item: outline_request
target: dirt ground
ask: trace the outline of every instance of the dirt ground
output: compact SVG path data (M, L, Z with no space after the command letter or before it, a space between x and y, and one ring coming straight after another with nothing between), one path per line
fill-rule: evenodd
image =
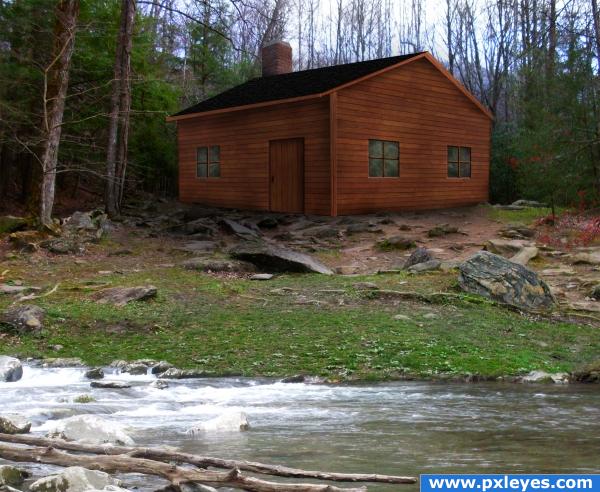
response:
M347 275L383 273L400 269L414 249L385 249L380 246L382 241L398 236L428 249L442 264L442 270L448 271L477 251L489 246L489 240L500 239L509 222L516 217L521 225L531 228L531 236L520 240L523 245L538 247L538 255L527 264L544 278L563 307L595 318L600 317L600 303L590 297L590 289L600 283L600 265L585 262L574 265L573 256L582 252L596 254L600 249L598 245L585 248L556 248L535 242L546 232L542 227L532 228L529 216L501 215L491 206L481 206L422 212L390 213L343 217L302 216L191 207L172 202L146 202L127 209L122 221L115 223L108 238L85 244L85 251L67 255L53 254L41 248L30 254L18 254L6 237L0 241L0 255L13 264L0 269L0 275L5 270L13 270L13 274L4 273L6 279L12 278L16 267L25 281L39 280L41 273L46 283L66 275L80 276L118 272L143 271L146 265L171 267L195 256L225 257L228 249L247 239L223 226L223 219L228 219L255 233L264 240L313 255L337 273ZM452 232L430 238L429 230L441 225ZM210 251L185 250L197 243L211 243ZM198 223L202 232L198 233Z

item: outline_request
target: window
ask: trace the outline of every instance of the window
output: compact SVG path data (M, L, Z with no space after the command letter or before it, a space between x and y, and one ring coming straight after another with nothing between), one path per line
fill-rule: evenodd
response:
M464 178L471 177L471 148L469 147L448 146L448 177Z
M393 141L369 140L369 177L399 177L399 143Z
M197 147L197 178L215 178L220 177L220 146Z

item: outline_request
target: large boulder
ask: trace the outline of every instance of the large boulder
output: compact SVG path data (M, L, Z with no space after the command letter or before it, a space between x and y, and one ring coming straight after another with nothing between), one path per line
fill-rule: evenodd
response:
M96 226L94 223L91 212L85 212L75 211L70 217L65 220L64 227L71 230L75 231L82 230L95 230Z
M9 307L0 318L0 322L9 325L20 333L39 332L43 327L43 321L45 316L45 312L41 307L31 304L22 304Z
M57 438L89 444L103 444L108 443L118 445L133 445L134 441L125 431L121 425L101 418L94 415L77 415L56 422L55 426L48 432L48 437Z
M188 433L193 435L205 432L236 432L248 430L250 426L248 422L246 414L243 412L229 412L204 422L200 422L194 425L192 429L188 430Z
M116 306L123 306L130 302L145 300L156 297L157 292L157 288L151 285L146 286L130 287L117 287L105 289L96 293L93 298L99 303L104 304L112 304Z
M234 258L252 263L259 267L269 271L286 272L311 272L332 275L333 271L312 257L308 255L291 250L260 242L243 245L235 247L230 251L230 255Z
M23 372L21 362L17 359L12 357L4 356L0 356L0 382L15 382L21 379Z
M70 467L63 470L61 473L41 478L30 485L29 490L32 492L84 492L90 490L113 490L107 487L118 487L123 484L120 480L112 478L108 473L88 469L81 467Z
M484 251L480 251L459 266L459 284L463 290L480 295L501 303L506 304L528 311L543 311L554 307L555 301L548 286L543 280L539 279L536 273L521 265L512 262L500 256Z
M0 433L9 434L13 435L16 434L25 434L30 432L31 427L32 423L28 421L23 417L19 415L12 415L8 415L0 416Z

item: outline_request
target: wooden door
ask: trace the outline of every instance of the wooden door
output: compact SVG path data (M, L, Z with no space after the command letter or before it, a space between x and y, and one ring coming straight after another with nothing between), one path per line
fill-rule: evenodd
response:
M270 172L270 210L278 212L299 213L304 212L304 139L300 138L293 139L275 140L269 142L270 146L269 152Z

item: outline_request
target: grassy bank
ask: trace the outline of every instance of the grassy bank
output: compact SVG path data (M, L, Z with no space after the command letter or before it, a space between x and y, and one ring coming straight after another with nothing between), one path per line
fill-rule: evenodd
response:
M59 264L48 263L45 267L61 285L56 294L33 301L47 309L46 327L41 335L19 337L7 334L0 337L0 353L37 357L80 357L90 365L108 364L115 359L153 358L166 360L182 368L197 367L217 375L284 376L301 373L326 376L331 378L382 379L415 376L421 377L478 374L486 376L515 375L533 370L566 371L595 358L600 352L600 341L596 327L531 319L456 291L456 273L437 273L409 277L402 273L361 277L302 275L283 275L265 283L236 278L221 278L185 270L177 266L152 267L142 272L98 274L98 264L78 265L65 261ZM89 297L102 284L125 286L152 284L158 288L158 298L118 308L95 303ZM410 290L422 293L445 291L457 295L434 303L374 298L371 292L355 288L356 282L372 282L382 289ZM25 268L20 276L35 278L37 272ZM0 299L0 310L10 304L6 296ZM51 348L56 344L64 347L59 353ZM407 319L394 319L397 314L406 315ZM12 269L24 266L15 260Z

